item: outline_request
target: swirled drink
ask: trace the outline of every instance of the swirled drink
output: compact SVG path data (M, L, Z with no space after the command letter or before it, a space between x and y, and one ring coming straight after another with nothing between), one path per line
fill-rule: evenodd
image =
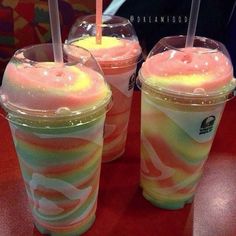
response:
M17 51L6 68L1 89L1 104L6 111L10 125L15 146L33 217L34 223L40 232L52 235L79 235L87 230L94 221L97 202L103 141L103 130L106 110L106 106L110 100L111 92L100 73L77 62L55 63L49 60L52 50L51 45L37 45Z
M183 207L186 203L191 202L203 170L203 166L208 156L226 102L231 96L236 83L233 77L233 70L230 60L222 49L224 49L223 45L210 39L196 37L194 47L188 48L184 48L185 37L180 36L163 38L151 52L145 63L143 64L139 74L139 80L142 87L141 122L141 185L144 197L157 206L170 209L177 209Z

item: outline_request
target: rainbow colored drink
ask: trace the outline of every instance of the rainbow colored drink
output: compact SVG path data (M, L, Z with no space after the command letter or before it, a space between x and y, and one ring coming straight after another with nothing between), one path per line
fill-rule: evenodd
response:
M134 32L132 26L128 20L117 16L103 16L104 24L102 25L103 33L101 44L96 44L95 31L94 16L89 16L77 21L72 28L68 38L69 43L88 49L96 59L102 68L106 80L111 87L113 100L113 105L107 114L105 124L104 144L102 161L105 162L111 161L121 156L124 152L125 148L130 111L137 64L138 59L141 53L140 47Z
M100 172L103 141L103 130L106 111L106 107L111 97L111 93L102 76L96 71L83 65L78 61L59 64L52 62L52 48L50 44L37 45L17 51L5 70L1 94L1 104L8 114L8 118L26 189L35 225L41 233L53 235L79 235L89 229L95 219ZM84 50L87 59L91 61L91 55ZM67 51L75 47L65 46ZM92 59L91 63L96 63Z
M198 37L195 38L195 43L193 48L184 48L185 39L184 35L164 38L158 42L143 65L139 73L139 78L142 88L141 121L141 185L144 197L155 205L162 208L173 209L181 208L187 203L191 202L203 170L203 166L208 156L226 102L232 95L235 85L231 63L226 54L224 46L219 43L209 39Z

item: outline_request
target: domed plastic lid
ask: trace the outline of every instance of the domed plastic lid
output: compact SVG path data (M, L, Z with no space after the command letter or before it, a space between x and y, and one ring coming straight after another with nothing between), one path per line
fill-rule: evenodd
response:
M68 36L67 43L71 44L85 48L90 51L103 68L106 67L124 67L136 64L140 58L141 52L141 48L138 41L136 34L132 25L129 20L122 17L117 16L103 15L102 34L101 44L96 43L96 15L88 15L90 16L81 17L74 23L70 31Z
M53 118L63 117L82 116L94 113L99 109L103 109L109 102L111 98L111 92L108 86L100 72L100 68L94 59L88 51L74 46L66 45L63 46L64 59L64 63L57 63L53 62L53 53L51 44L42 44L25 48L17 51L7 66L3 77L3 81L0 92L0 102L5 111L11 115L22 117L30 117ZM77 54L81 57L74 58L69 55L72 50L77 50Z
M143 64L139 74L140 81L144 89L157 92L167 97L172 100L184 101L185 103L188 98L190 103L191 101L198 99L201 104L203 100L209 103L214 103L228 99L235 87L235 79L233 79L233 69L225 47L220 43L206 38L196 37L194 46L190 48L184 48L185 36L174 36L165 38L159 41L149 55L147 59Z

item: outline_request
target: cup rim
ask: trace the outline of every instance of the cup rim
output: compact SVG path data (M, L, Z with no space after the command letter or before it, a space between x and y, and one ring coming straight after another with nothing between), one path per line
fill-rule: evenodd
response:
M152 95L154 99L161 100L167 102L169 102L181 105L203 106L210 106L224 103L229 100L230 100L236 96L236 78L228 85L229 89L219 94L220 93L213 93L204 95L200 94L184 93L179 93L175 92L165 89L161 89L159 88L155 89L151 86L142 82L140 78L141 75L139 71L139 73L136 82L137 87L143 92L148 95Z

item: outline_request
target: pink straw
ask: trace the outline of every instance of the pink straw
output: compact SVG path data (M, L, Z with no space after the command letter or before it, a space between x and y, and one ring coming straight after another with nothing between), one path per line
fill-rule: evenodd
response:
M103 1L101 0L96 0L96 42L97 44L101 44L102 40L102 17Z
M58 1L56 0L48 0L49 5L49 9L50 21L51 31L53 47L54 61L57 62L62 63L63 61L62 43L61 38L60 23L59 16Z

